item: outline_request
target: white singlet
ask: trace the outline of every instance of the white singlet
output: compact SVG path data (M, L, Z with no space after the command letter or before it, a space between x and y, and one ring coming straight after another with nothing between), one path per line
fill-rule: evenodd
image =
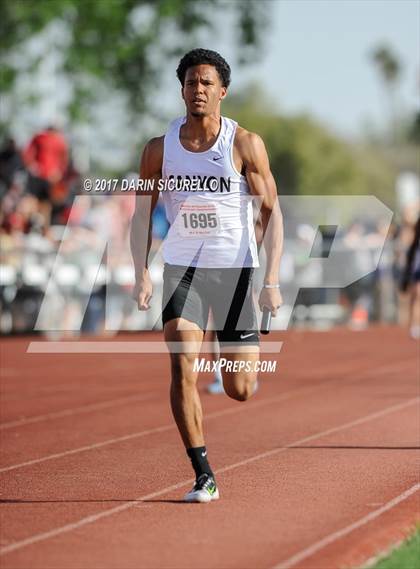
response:
M209 150L202 152L187 151L180 142L180 126L186 122L186 117L180 117L171 123L164 139L164 151L162 171L163 179L159 182L169 188L161 191L170 228L163 246L164 261L169 264L207 268L225 268L258 267L258 255L254 230L252 198L246 178L237 171L233 162L233 146L237 123L225 117L221 117L221 128L216 141Z

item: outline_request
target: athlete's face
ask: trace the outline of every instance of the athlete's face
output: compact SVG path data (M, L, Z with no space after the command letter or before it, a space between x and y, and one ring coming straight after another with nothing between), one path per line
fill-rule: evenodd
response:
M227 88L223 87L218 73L214 66L206 64L191 67L187 70L182 91L182 96L185 102L187 109L192 116L200 117L208 116L214 113L217 109L221 100L226 96Z

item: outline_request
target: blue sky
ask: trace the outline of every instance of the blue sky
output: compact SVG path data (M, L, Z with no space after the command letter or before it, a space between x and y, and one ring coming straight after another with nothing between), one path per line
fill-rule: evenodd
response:
M365 123L369 123L382 132L388 120L388 109L379 76L368 56L372 48L382 43L389 44L404 64L399 94L400 106L405 112L414 111L418 106L420 86L420 0L271 0L271 25L265 34L264 49L257 63L243 67L236 64L235 30L230 26L232 20L224 9L214 14L214 29L203 33L200 46L219 51L231 64L233 77L232 91L238 91L252 81L258 81L277 109L287 114L307 112L341 136L348 138L356 137L363 132ZM174 74L179 58L169 58L164 64L157 106L168 118L184 114L184 106L180 94L180 86ZM160 125L157 132L153 131L150 135L162 134L166 126Z
M420 90L420 1L414 0L272 0L273 23L266 42L266 52L260 64L241 73L240 84L244 84L252 77L259 80L280 109L292 112L309 111L343 133L353 134L359 131L364 120L373 120L377 124L383 122L386 111L386 105L380 83L368 55L373 46L385 42L391 46L404 64L400 92L401 105L406 109L414 109L418 105Z

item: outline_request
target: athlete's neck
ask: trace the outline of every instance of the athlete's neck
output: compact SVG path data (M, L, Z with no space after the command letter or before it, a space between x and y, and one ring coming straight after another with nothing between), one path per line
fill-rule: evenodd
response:
M220 113L216 113L206 116L195 116L189 113L188 112L186 121L181 129L181 137L189 140L200 141L204 143L218 136L221 126L221 117Z

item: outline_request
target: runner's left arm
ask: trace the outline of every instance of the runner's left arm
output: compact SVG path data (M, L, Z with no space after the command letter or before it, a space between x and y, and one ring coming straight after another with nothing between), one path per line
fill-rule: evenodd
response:
M276 184L270 168L267 152L262 139L254 133L246 132L241 137L241 153L247 179L252 195L256 196L261 205L261 217L263 232L263 240L267 261L264 284L271 285L279 285L280 263L283 246L283 220L277 194ZM279 288L263 288L259 298L259 304L261 311L265 305L270 311L274 317L277 312L277 308L283 303Z

